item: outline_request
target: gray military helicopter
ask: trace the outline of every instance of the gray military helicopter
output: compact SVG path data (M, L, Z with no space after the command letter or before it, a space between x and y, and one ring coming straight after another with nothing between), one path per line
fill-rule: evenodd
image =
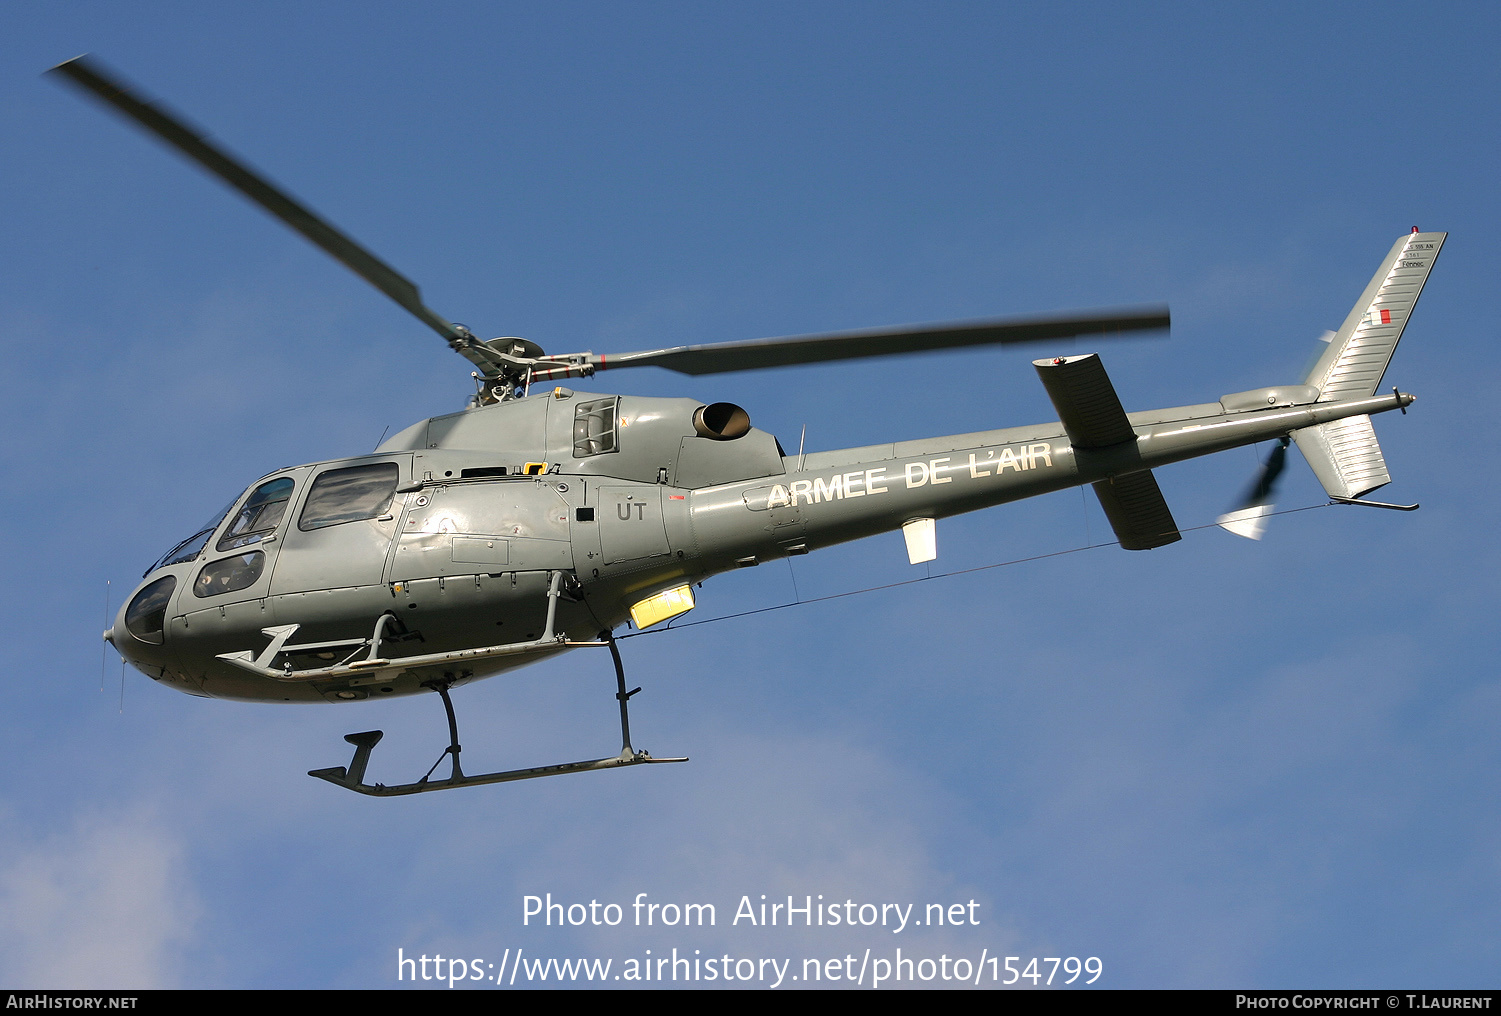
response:
M91 58L79 57L51 70L165 141L335 257L434 330L474 366L475 392L464 411L416 422L365 455L282 469L257 480L219 515L152 564L103 637L149 677L193 695L270 702L342 702L435 691L446 706L451 743L422 779L396 787L363 782L380 730L351 734L352 764L309 774L366 795L389 796L682 759L653 757L630 743L627 681L612 631L629 621L642 630L694 609L694 588L709 576L900 528L913 564L936 558L935 519L1090 483L1123 549L1146 551L1182 538L1151 470L1169 463L1268 440L1280 442L1241 506L1218 521L1234 533L1259 538L1289 441L1294 441L1333 501L1407 510L1418 507L1362 500L1390 479L1369 416L1412 404L1413 395L1376 390L1447 234L1414 232L1399 239L1302 382L1235 393L1201 404L1127 414L1097 354L1050 357L1033 364L1060 418L1036 425L790 456L736 404L584 393L558 384L618 368L655 366L693 375L983 345L1036 342L1168 328L1167 308L934 325L605 354L547 354L535 342L511 337L484 340L426 307L415 285L365 248L160 107L140 98ZM614 663L622 734L621 753L599 759L480 775L463 774L451 688L585 645L609 648ZM431 779L444 757L452 759L448 778Z

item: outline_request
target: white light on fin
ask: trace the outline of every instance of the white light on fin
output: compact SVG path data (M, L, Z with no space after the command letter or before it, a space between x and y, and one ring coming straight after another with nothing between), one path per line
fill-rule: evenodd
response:
M936 560L936 527L934 518L923 518L909 521L903 525L902 529L905 540L909 564L916 564Z
M1260 540L1265 530L1266 524L1264 520L1272 511L1274 506L1265 504L1247 507L1219 516L1216 520L1217 524L1229 532L1253 540Z

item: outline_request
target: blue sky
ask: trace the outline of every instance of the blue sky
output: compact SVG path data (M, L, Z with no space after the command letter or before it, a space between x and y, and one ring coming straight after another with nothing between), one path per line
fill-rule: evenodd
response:
M7 224L0 284L4 420L7 703L0 724L0 983L16 986L396 987L396 953L641 958L647 949L751 957L1002 955L1101 957L1108 987L1493 986L1501 933L1495 498L1497 217L1497 14L1482 5L1247 5L751 4L747 5L265 4L239 11L152 4L12 5L0 45L0 174ZM1260 544L1210 529L1148 554L1105 548L624 641L637 745L693 762L380 802L343 793L303 773L347 761L345 732L384 728L371 779L415 779L447 742L437 699L292 709L192 699L129 673L99 659L106 579L116 604L148 563L266 470L368 451L384 432L462 405L470 366L322 252L39 72L84 50L96 53L393 262L440 312L486 335L522 334L553 350L611 351L914 322L1168 301L1173 334L1099 347L1128 410L1211 401L1226 393L1296 379L1319 332L1338 326L1392 242L1415 225L1451 235L1386 380L1419 396L1410 413L1376 420L1398 500L1424 503L1413 515L1334 507L1280 517ZM653 370L610 375L593 390L736 401L788 447L832 448L1052 419L1027 348L692 379ZM481 771L605 754L615 735L609 659L581 652L456 692L468 770ZM1070 491L940 523L937 573L1100 543L1108 528L1093 499ZM805 598L922 575L893 534L707 582L695 618ZM753 929L730 921L741 896L909 904L977 902L977 927ZM565 902L713 902L714 929L523 927L523 897L548 893ZM1258 466L1243 449L1158 472L1180 526L1203 526L1228 507ZM1321 505L1322 490L1295 458L1281 502Z

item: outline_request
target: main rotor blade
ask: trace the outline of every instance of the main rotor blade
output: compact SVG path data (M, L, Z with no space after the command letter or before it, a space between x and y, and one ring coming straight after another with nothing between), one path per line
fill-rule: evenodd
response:
M953 324L939 324L688 346L594 357L595 369L613 369L630 366L659 366L685 374L696 375L986 345L1016 344L1090 335L1105 335L1170 328L1170 313L1165 306L1054 317L1015 318Z
M465 329L455 325L425 306L416 285L355 240L293 198L289 194L192 129L173 113L140 97L87 54L59 64L48 72L66 79L164 141L324 250L449 341L450 345L479 366L489 370L494 362Z

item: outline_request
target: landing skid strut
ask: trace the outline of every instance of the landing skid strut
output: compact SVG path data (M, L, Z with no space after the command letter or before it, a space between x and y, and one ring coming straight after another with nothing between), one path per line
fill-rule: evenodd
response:
M458 739L456 718L449 694L450 679L428 682L426 686L433 688L441 696L446 710L450 734L450 744L424 777L414 783L391 786L363 783L371 751L384 735L380 729L347 735L345 740L356 747L351 765L310 771L309 775L358 793L373 796L401 796L467 786L508 782L556 775L653 763L687 762L689 758L653 758L647 751L634 749L629 738L628 700L642 689L627 691L622 661L613 635L605 632L601 637L609 645L615 669L622 736L622 749L619 755L590 760L471 776L463 774L460 761L461 746ZM434 781L429 778L446 757L451 757L451 773L448 778Z

